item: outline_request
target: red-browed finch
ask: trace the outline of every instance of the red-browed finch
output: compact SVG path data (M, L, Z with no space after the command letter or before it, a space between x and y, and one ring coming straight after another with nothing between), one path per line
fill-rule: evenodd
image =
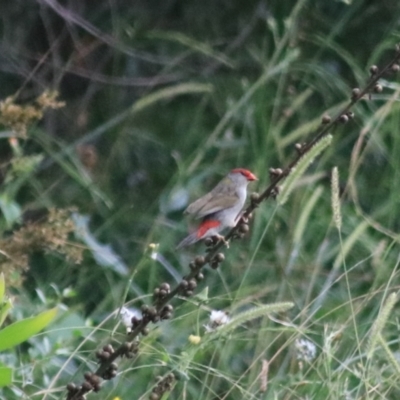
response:
M218 236L223 229L235 226L238 221L240 214L246 200L248 183L257 179L253 173L245 169L239 168L232 170L213 190L189 205L184 213L190 214L196 218L201 218L203 219L197 230L185 238L178 244L177 249L190 245L207 237Z

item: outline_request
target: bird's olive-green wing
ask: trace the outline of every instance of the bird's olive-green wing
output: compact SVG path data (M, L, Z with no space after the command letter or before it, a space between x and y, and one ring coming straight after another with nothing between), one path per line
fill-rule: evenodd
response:
M227 177L222 180L212 191L205 195L189 205L185 211L185 213L191 214L197 218L202 218L213 213L220 211L224 209L232 207L236 204L239 199L234 186L231 180Z

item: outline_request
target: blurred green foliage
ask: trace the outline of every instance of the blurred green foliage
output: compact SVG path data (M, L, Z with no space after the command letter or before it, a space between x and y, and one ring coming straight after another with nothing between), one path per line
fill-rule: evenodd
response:
M293 144L309 140L325 112L334 115L351 96L351 88L367 83L370 64L382 65L392 56L395 43L399 41L400 2L396 1L343 0L257 1L99 1L93 2L44 0L0 2L0 101L12 96L15 105L32 105L45 90L57 90L64 108L46 110L42 120L29 124L25 138L18 137L3 120L0 133L1 223L3 241L15 241L15 234L42 220L46 210L75 207L72 219L79 228L59 245L85 253L80 265L65 257L65 252L52 252L45 246L29 253L29 269L21 273L25 283L13 290L19 306L10 314L16 321L57 303L62 305L63 315L46 335L36 337L14 354L4 356L10 365L20 366L13 386L4 393L5 398L64 398L63 385L71 380L80 382L85 371L96 368L93 350L108 340L124 341L124 329L116 326L113 313L120 307L129 277L134 277L127 298L130 306L139 308L160 282L177 282L187 271L191 256L203 250L201 245L179 253L173 249L194 222L183 219L182 212L188 202L209 190L226 172L235 167L250 168L260 179L254 190L262 190L269 182L268 168L286 166L294 157ZM97 396L105 398L147 398L156 375L173 371L183 378L175 386L170 398L230 399L353 398L398 398L400 390L394 365L383 350L369 360L364 359L369 331L388 293L397 292L400 283L398 271L400 199L399 81L395 74L382 81L384 91L356 104L354 121L335 130L333 143L299 181L283 208L269 200L257 210L249 235L226 250L226 261L217 272L209 270L198 291L208 288L208 297L177 300L174 318L155 327L141 342L138 361L124 360L119 368L122 373ZM233 333L199 348L187 341L190 334L202 335L210 309L226 309L233 313L249 308L251 304L293 301L294 311L248 323ZM332 223L330 172L337 165L340 176L343 225L339 234ZM381 333L398 359L398 310L396 306ZM303 337L316 344L318 357L308 362L296 353L296 340ZM267 393L259 392L262 359L269 360ZM160 244L155 256L148 247L149 243Z

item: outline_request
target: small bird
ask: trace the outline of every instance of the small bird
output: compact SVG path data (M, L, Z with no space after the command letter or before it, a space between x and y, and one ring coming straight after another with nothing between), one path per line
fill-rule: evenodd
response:
M225 178L221 180L213 190L189 205L184 212L192 215L196 218L201 218L203 219L197 230L181 241L176 248L178 249L188 246L208 237L216 236L220 238L219 232L226 228L235 226L239 218L238 218L246 200L248 183L258 179L253 173L246 169L238 168L232 170Z

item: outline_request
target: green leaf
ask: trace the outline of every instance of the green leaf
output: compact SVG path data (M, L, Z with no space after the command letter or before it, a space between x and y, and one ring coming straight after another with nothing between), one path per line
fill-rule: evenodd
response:
M0 208L7 223L7 227L11 227L16 221L18 221L21 215L21 210L18 204L12 200L8 198L7 194L2 194L0 197Z
M2 272L0 275L0 326L1 326L8 313L12 306L12 302L11 299L5 298L5 280L4 275Z
M0 387L9 386L12 382L12 374L13 370L11 368L7 367L0 366Z
M43 312L36 316L24 319L24 320L16 322L8 326L0 331L0 351L11 348L25 341L32 336L39 332L51 322L55 317L57 312L57 308L53 308L53 309Z
M5 319L8 314L8 312L12 307L12 301L11 299L7 299L6 301L0 303L0 328L3 323Z
M208 302L209 298L208 293L208 286L202 290L202 291L198 293L195 297L203 302Z
M0 273L0 303L2 303L5 292L5 281L4 274L2 273Z

